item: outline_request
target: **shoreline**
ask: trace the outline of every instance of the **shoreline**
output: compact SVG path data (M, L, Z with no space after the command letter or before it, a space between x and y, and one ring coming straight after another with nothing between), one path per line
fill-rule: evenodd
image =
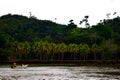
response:
M28 61L18 60L20 61L0 61L0 66L4 66L2 65L8 66L12 64L14 63L12 62L16 62L18 65L23 64L29 64L29 66L102 66L100 67L104 66L102 67L108 67L106 66L111 67L115 67L120 68L120 60L59 60L55 61L57 60L53 61L45 61L31 60L32 61L28 60L30 61L26 60Z

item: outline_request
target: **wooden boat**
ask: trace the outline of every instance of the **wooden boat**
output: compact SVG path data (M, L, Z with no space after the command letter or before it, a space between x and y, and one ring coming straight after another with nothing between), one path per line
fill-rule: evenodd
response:
M24 65L23 63L21 67L23 68L27 68L28 66L28 64Z
M15 67L13 66L10 67L13 69L24 69L28 67L28 64L24 65L23 63L20 67L20 65Z

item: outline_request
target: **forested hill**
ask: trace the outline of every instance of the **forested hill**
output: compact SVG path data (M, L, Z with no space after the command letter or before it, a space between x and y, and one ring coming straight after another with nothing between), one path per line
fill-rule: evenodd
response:
M58 42L56 41L60 42L62 41L62 37L63 39L67 34L66 30L67 26L65 25L58 24L51 21L45 20L39 20L34 17L30 17L30 18L20 15L13 15L10 14L2 16L0 18L0 31L3 32L9 36L10 36L11 39L14 40L21 42L25 41L29 41L29 42L41 40L53 41Z
M86 28L80 28L75 24L73 20L69 21L68 25L64 25L60 24L47 20L40 20L32 16L28 18L28 17L20 15L16 15L8 14L0 17L0 57L10 60L15 56L14 59L32 59L36 58L40 60L47 59L60 59L58 60L68 59L72 60L73 59L87 59L85 60L92 59L120 59L120 17L117 17L113 19L106 19L93 26L88 26L87 20L88 16L85 16L85 20L84 18L82 22L86 22ZM37 56L33 54L38 53ZM57 53L54 55L52 54Z
M22 42L26 41L31 42L43 40L44 41L59 43L63 42L68 44L69 43L77 43L75 44L83 43L92 44L96 42L97 43L101 43L102 40L106 40L114 38L115 40L119 39L120 33L120 17L118 17L113 19L107 20L103 20L105 21L94 26L92 26L88 28L79 28L74 24L73 20L70 20L69 24L67 25L58 24L54 22L46 20L41 20L34 18L36 17L31 17L29 18L25 16L19 15L13 15L9 14L0 17L0 33L2 34L4 33L7 39L8 37L9 39L9 41L15 41Z

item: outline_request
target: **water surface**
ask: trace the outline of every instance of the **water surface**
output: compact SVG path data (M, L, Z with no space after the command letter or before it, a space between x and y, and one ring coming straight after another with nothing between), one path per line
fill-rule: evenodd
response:
M74 67L67 67L55 66L57 67L53 66L49 66L51 67L29 67L26 69L18 69L4 68L0 68L0 80L120 80L120 69L105 67L100 67L90 66Z

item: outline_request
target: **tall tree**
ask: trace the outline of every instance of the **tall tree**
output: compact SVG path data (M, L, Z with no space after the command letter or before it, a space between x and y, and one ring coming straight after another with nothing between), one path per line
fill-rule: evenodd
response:
M80 22L79 24L81 25L81 24L85 23L85 27L88 28L90 27L90 23L89 25L88 20L89 16L87 15L83 17L85 18L81 21Z
M86 44L79 44L78 47L79 45L79 50L81 57L83 60L87 60L88 54L90 53L90 49L88 45Z

